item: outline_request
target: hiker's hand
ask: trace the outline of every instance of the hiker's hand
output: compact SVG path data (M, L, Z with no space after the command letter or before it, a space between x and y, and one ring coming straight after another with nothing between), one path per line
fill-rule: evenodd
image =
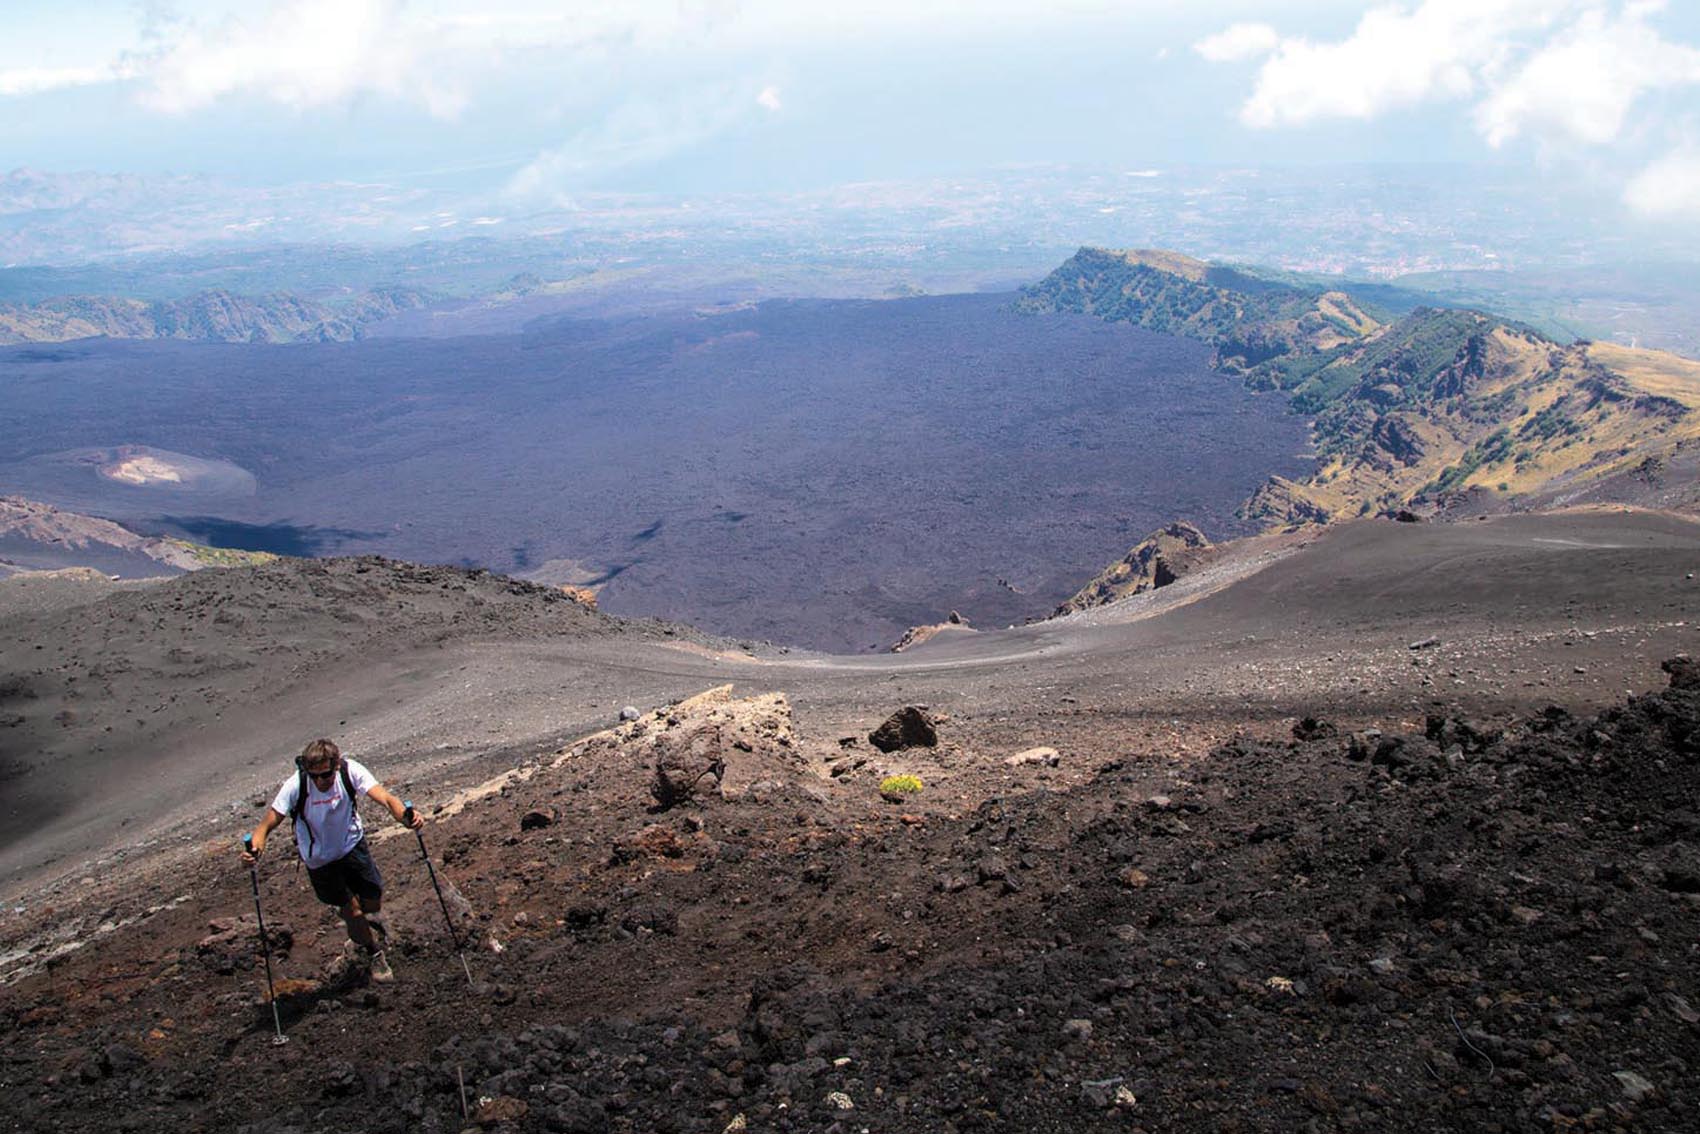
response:
M409 818L404 818L404 823L412 830L420 830L424 825L424 820L421 814L417 810L413 810Z
M251 866L257 862L263 851L264 847L263 843L246 842L241 857L244 864Z

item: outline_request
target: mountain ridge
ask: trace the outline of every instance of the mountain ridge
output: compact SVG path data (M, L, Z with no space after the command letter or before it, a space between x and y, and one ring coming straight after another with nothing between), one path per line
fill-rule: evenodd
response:
M429 301L425 293L405 288L376 288L330 304L285 291L250 297L224 289L205 290L181 299L147 300L115 296L73 295L31 303L0 303L0 345L62 341L99 336L115 338L268 343L351 341L361 337L366 326L400 313L424 307Z
M1700 364L1661 352L1639 351L1585 340L1563 345L1527 325L1470 309L1423 307L1386 321L1346 292L1262 277L1253 269L1214 265L1172 252L1083 248L1043 280L1024 290L1017 309L1030 313L1077 312L1193 338L1216 347L1214 367L1254 388L1285 392L1296 411L1311 415L1318 468L1302 480L1272 478L1247 501L1241 516L1272 526L1294 526L1408 506L1439 506L1463 491L1489 492L1510 505L1559 490L1576 492L1642 466L1666 463L1700 438Z
M174 537L144 536L114 521L70 511L18 496L0 494L0 567L16 572L87 566L106 557L133 568L126 574L152 576L212 567L255 566L276 560L271 553L209 546Z

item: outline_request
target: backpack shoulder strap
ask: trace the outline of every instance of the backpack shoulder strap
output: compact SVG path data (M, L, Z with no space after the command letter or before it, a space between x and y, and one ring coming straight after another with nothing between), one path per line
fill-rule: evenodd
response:
M290 817L292 825L292 832L297 834L297 840L299 840L298 830L307 801L308 789L308 777L304 765L298 769L297 795L291 810ZM312 853L315 841L310 821L305 824L308 842L308 855Z
M340 778L346 794L350 802L351 814L358 814L358 795L353 786L346 759L339 764Z

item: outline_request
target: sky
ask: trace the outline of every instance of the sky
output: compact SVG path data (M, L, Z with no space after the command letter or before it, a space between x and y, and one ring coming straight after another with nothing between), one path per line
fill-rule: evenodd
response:
M5 0L0 5L0 169L200 174L257 185L345 181L470 189L543 205L570 206L576 195L599 190L666 193L779 192L1044 164L1151 169L1174 165L1438 161L1517 168L1559 184L1593 183L1627 215L1655 222L1700 220L1700 3L1684 0L1406 0L1402 2L1173 0L832 0L410 0Z

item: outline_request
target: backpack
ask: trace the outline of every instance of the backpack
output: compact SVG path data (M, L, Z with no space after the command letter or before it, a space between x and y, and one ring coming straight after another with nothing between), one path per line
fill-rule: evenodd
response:
M307 800L309 787L305 762L298 757L296 761L298 769L298 787L297 796L289 814L292 832L296 832ZM341 759L339 763L339 774L343 789L351 804L351 817L358 814L358 796L352 784L346 759ZM310 822L305 824L308 840L308 856L312 854L315 842Z

